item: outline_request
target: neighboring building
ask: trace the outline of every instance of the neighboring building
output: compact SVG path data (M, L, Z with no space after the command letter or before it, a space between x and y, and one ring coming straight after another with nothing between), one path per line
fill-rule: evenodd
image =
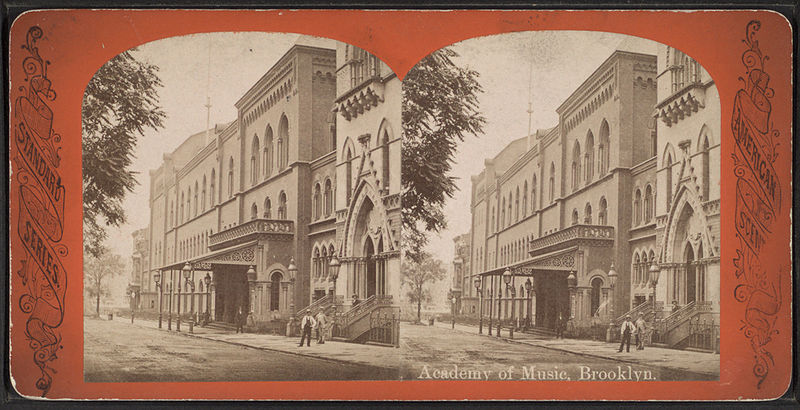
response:
M153 283L150 280L149 241L149 236L148 227L132 232L133 246L134 250L131 256L131 275L126 297L130 298L132 292L134 292L133 300L128 299L131 307L137 309L153 310L157 308L158 296Z
M710 81L679 87L681 92L707 91L701 104L713 106L685 121L697 130L664 130L667 121L654 122L653 109L691 98L672 95L661 99L664 67L657 71L656 56L617 50L558 107L559 125L513 141L493 158L486 160L483 171L472 178L471 274L463 283L472 283L477 276L483 278L483 317L508 319L513 314L523 324L529 315L532 327L553 330L560 324L568 326L576 336L604 336L609 322L618 323L623 313L643 314L652 321L653 311L650 265L658 262L664 271L674 259L671 245L664 249L664 226L676 223L667 217L667 199L691 190L695 196L705 188L716 201L716 228L708 228L708 236L718 232L719 159L718 142L693 141L699 147L709 147L696 153L695 167L680 164L689 161L674 159L672 188L667 188L663 154L691 132L699 136L702 122L719 124L719 104ZM698 268L690 272L705 271L708 278L695 280L703 284L706 297L718 299L718 257L716 268ZM688 283L675 299L682 307L701 296L687 297L686 292L702 292L690 281L674 283ZM665 279L659 280L658 307L660 311L666 296ZM714 204L712 199L704 209L684 212L684 219L700 220L699 212ZM476 300L480 297L473 285L464 290L464 300ZM507 269L512 275L513 294L503 282L502 275ZM701 169L707 176L709 167L715 169L710 177L700 177ZM694 184L695 178L712 184ZM612 287L612 266L617 278ZM712 253L717 256L718 245L714 245ZM688 171L699 173L688 179ZM712 226L703 221L696 226Z
M686 335L698 329L718 335L720 304L720 161L721 110L718 91L712 78L698 63L680 51L665 45L659 45L658 58L658 100L656 108L658 135L657 182L655 211L656 219L656 256L660 273L656 291L657 307L664 318L661 330L663 344L685 344ZM679 312L670 312L674 301L679 308ZM718 340L716 346L692 346L703 348L718 348Z
M390 307L399 282L398 242L399 237L400 141L393 129L399 128L400 108L399 80L374 57L363 52L353 57L343 44L337 49L306 43L303 37L236 102L237 120L191 136L172 153L164 155L164 163L151 173L151 251L150 280L154 272L162 271L164 312L188 312L194 303L196 313L211 312L212 321L233 322L238 308L249 314L248 323L254 328L279 332L305 307L330 309L333 304L330 262L335 254L341 263L336 289L341 310L342 300L356 293L363 300L377 294L381 301L362 305L361 312ZM180 307L169 302L170 295L188 291L180 276L186 266L195 288L194 300L183 295ZM351 84L350 71L363 66L363 70ZM203 290L206 274L213 285ZM351 325L355 320L353 313L345 319ZM357 338L362 334L342 336Z
M468 303L463 299L464 289L472 285L467 281L470 270L470 243L471 235L468 233L457 236L453 239L454 243L453 273L449 299L448 303L452 303L452 298L456 298L453 308L454 314L477 314L477 303Z

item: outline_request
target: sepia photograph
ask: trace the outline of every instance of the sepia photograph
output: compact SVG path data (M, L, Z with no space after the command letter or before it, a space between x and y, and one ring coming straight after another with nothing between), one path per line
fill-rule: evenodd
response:
M463 73L453 96L452 110L441 113L435 131L416 123L418 115L406 115L404 148L419 144L432 153L419 158L418 171L405 175L412 166L403 161L404 176L427 188L403 208L417 218L409 231L420 236L407 264L415 269L447 265L447 306L432 329L416 334L404 356L429 359L403 361L418 378L518 380L719 380L720 267L720 103L715 83L700 64L676 48L641 38L603 32L545 31L513 33L469 39L436 52ZM438 102L434 87L417 91L422 112L427 101ZM424 72L453 70L442 62L428 65ZM408 208L424 201L437 205Z
M86 382L398 379L399 364L400 224L400 80L384 63L359 48L331 40L296 34L252 33L212 33L162 39L125 52L106 63L89 82L83 101L84 227L84 374Z

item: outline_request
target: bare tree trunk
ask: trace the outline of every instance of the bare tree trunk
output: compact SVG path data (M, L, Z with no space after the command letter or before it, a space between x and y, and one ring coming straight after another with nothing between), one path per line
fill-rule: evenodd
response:
M421 294L418 294L417 301L418 299L417 306L417 310L418 322L421 322Z
M100 315L99 309L100 301L100 295L98 291L96 298L96 314L98 318Z

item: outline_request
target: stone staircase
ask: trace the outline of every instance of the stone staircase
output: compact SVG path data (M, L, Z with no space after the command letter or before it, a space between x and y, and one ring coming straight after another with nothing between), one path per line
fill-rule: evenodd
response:
M392 297L387 295L383 296L371 296L348 311L335 313L333 322L332 337L337 340L361 343L371 343L390 346L399 346L399 310L392 305Z

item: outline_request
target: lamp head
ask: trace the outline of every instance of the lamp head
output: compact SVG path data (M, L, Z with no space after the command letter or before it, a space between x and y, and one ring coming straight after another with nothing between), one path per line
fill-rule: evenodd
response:
M506 269L502 275L503 276L503 280L506 285L508 285L512 282L511 281L512 274L509 268L506 268Z
M184 279L188 279L192 268L191 267L191 266L188 262L183 266L182 271Z

